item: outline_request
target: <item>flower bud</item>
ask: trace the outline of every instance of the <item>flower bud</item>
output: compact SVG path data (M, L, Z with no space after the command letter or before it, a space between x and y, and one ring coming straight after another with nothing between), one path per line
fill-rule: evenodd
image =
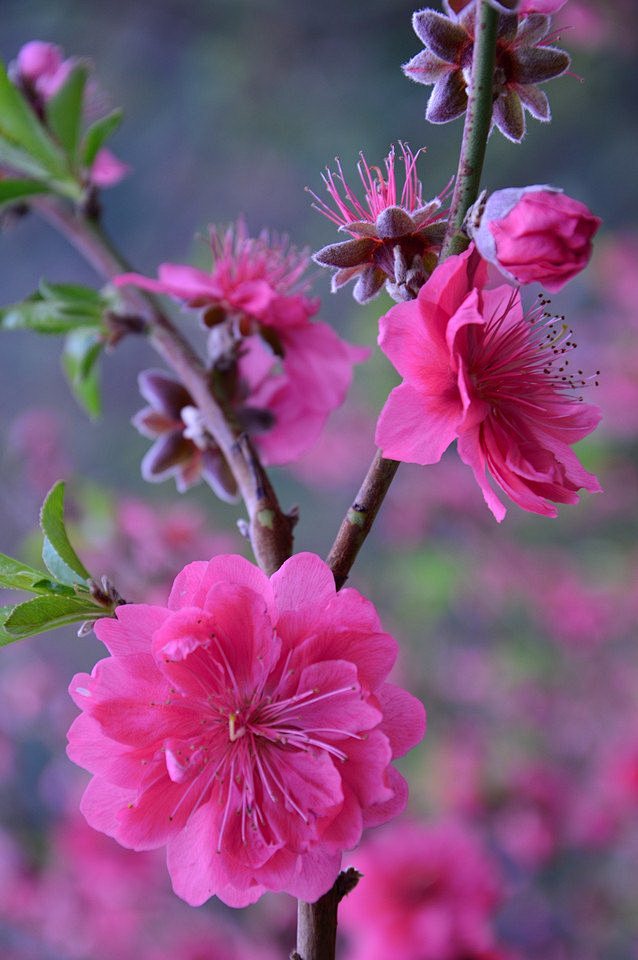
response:
M592 239L601 222L584 204L549 186L535 185L527 187L499 190L490 195L486 202L480 199L468 213L466 229L484 259L496 265L503 274L517 284L539 283L552 293L558 291L587 265L592 251Z

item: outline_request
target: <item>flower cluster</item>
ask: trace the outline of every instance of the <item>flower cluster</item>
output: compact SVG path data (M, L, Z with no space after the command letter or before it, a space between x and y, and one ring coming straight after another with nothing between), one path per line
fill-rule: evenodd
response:
M346 180L338 159L336 175L328 169L323 179L335 209L312 193L315 208L338 226L339 230L350 234L352 239L326 246L314 254L313 258L319 265L335 269L332 284L333 293L351 280L355 279L354 297L360 303L365 303L377 296L383 286L396 301L411 299L434 269L445 230L445 213L440 209L445 192L432 200L424 200L422 185L417 175L416 165L420 151L414 154L406 144L400 144L404 171L404 181L400 194L397 184L395 147L391 148L385 160L385 173L378 167L370 168L362 153L357 166L364 191L364 202L360 201Z
M551 18L530 10L543 5L527 3L522 5L531 15L501 14L499 18L494 79L493 122L505 137L519 143L526 133L525 112L545 123L552 118L547 96L537 85L566 73L571 61L567 53L551 45ZM445 123L462 115L467 107L476 25L476 1L472 1L455 12L459 5L447 4L448 17L428 8L415 12L412 26L425 48L403 66L404 73L415 82L435 86L427 104L426 119L433 123Z
M305 900L315 900L331 886L339 871L342 851L358 844L363 828L387 821L405 806L408 786L390 763L424 736L424 712L420 703L400 688L384 682L396 656L396 641L383 631L374 607L353 589L336 592L331 570L314 554L296 554L270 578L238 555L189 564L175 581L167 606L129 605L118 608L117 620L101 620L95 629L112 656L98 663L91 674L75 676L69 691L82 711L69 732L69 756L94 774L81 805L90 824L136 850L166 846L174 890L190 904L201 904L214 894L234 907L253 902L267 889L286 891Z
M23 91L39 116L43 116L46 103L53 98L63 85L76 65L86 62L75 58L64 59L63 50L58 46L49 42L37 41L30 41L21 48L11 70L12 79ZM116 186L129 171L129 167L121 161L107 148L102 147L97 153L87 174L88 181L97 188ZM99 114L103 95L93 82L88 89L88 101L87 106L89 114Z
M168 263L160 265L157 279L126 273L114 279L117 286L132 284L140 288L169 295L197 314L208 334L212 381L242 429L251 435L265 464L290 462L311 448L318 438L330 412L342 404L351 382L353 365L367 358L369 350L346 343L329 325L312 319L319 309L319 301L309 297L302 276L308 264L309 255L288 245L287 241L265 233L251 239L242 221L222 233L211 229L212 269L208 272L191 266ZM135 422L141 431L158 440L143 463L143 475L154 480L175 474L179 489L184 489L203 476L223 499L234 499L236 486L190 395L169 375L147 370L139 383L150 406L137 415Z

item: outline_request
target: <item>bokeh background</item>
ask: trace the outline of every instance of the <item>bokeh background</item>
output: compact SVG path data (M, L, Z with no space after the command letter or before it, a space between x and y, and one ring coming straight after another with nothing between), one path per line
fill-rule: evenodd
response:
M430 725L426 741L404 764L413 789L406 822L377 831L348 861L364 867L366 878L343 909L342 956L360 960L363 929L385 918L391 928L411 931L408 943L385 934L367 960L630 960L638 958L638 675L637 612L638 241L636 200L638 11L632 0L570 0L561 14L562 43L573 55L573 73L547 86L555 117L551 126L532 122L522 147L491 138L484 185L556 184L605 219L591 268L552 300L577 330L581 366L603 371L594 401L605 411L603 425L578 451L588 467L599 473L606 493L564 509L556 522L511 511L502 526L495 525L467 469L452 454L428 470L403 466L351 582L374 599L403 648L398 677L427 703ZM330 224L311 210L305 186L321 190L320 171L337 154L352 172L360 149L379 163L394 140L428 148L419 166L427 197L439 193L455 170L461 124L431 127L422 120L428 91L404 79L398 66L420 49L405 0L295 2L286 0L5 0L0 54L8 61L28 39L50 40L92 59L102 88L127 114L113 147L133 173L105 197L106 226L139 271L152 273L162 260L207 262L201 235L209 222L225 223L244 213L253 231L267 225L314 249L334 239ZM85 777L64 756L65 731L74 713L65 691L71 675L102 656L97 640L58 633L0 650L0 953L13 960L229 960L286 956L293 943L293 903L275 895L240 913L213 903L194 911L171 896L161 856L129 854L83 825L76 808ZM160 599L184 562L223 550L246 551L234 525L239 513L200 488L180 498L172 484L144 486L138 466L148 444L128 424L140 404L136 373L157 361L130 337L103 362L104 417L90 424L69 395L59 368L59 342L19 332L2 335L0 394L2 551L37 557L37 506L54 479L68 478L76 541L89 568L111 573L126 597ZM297 547L324 553L371 457L374 419L395 376L377 350L316 449L291 470L274 472L284 504L301 504ZM49 228L30 216L4 225L0 238L0 301L7 304L30 294L39 280L96 282L91 272ZM353 341L374 345L377 319L389 300L357 308L346 290L331 297L327 274L317 270L316 290L324 299L322 315Z

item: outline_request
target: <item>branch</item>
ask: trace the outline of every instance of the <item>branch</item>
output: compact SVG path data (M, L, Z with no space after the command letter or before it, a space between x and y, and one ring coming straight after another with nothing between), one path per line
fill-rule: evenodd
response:
M450 255L462 253L468 246L469 240L462 230L464 220L468 210L478 197L486 149L492 121L495 55L499 13L484 0L480 0L473 53L471 76L459 163L446 231L440 256L440 263Z
M399 461L384 459L379 451L377 451L355 500L347 512L331 549L327 562L331 568L338 590L344 585L361 547L365 541L392 481L399 467Z
M208 371L190 344L163 311L155 297L131 289L123 292L123 298L148 319L150 342L176 374L193 398L202 415L207 428L227 460L245 503L249 516L249 532L254 554L261 568L270 576L291 555L293 519L283 512L265 470L247 436L229 422L211 391ZM110 280L116 275L129 270L129 266L111 245L99 226L58 201L38 198L31 203L42 217L68 240L103 277Z
M303 901L298 901L297 948L291 956L291 960L334 960L336 942L338 906L342 899L355 888L361 876L355 869L351 868L339 874L332 888L312 905Z

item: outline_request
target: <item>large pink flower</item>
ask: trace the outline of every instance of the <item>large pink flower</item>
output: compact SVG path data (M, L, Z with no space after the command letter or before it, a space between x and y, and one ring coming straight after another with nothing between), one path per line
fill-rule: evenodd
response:
M330 568L314 554L297 554L270 578L241 557L230 555L188 565L176 579L166 608L132 604L118 609L117 619L99 621L95 630L112 655L95 666L92 675L78 674L71 683L70 693L83 711L69 730L69 756L95 775L83 796L82 809L90 824L138 851L167 845L168 866L176 893L194 906L215 895L234 907L253 902L267 889L285 891L305 900L315 900L331 886L339 870L342 851L358 844L363 828L384 822L404 808L408 788L390 761L416 744L424 734L424 707L408 693L384 681L396 657L396 643L382 628L373 605L353 589L336 592Z
M580 371L572 378L567 355L574 344L566 327L544 313L545 301L530 315L524 315L519 294L507 285L486 291L487 268L472 246L466 253L450 258L438 267L415 301L397 305L381 318L379 344L405 381L391 393L378 421L376 439L385 457L428 465L439 461L447 447L457 438L460 458L472 468L488 505L499 522L507 512L486 478L486 469L500 488L524 510L552 517L557 513L554 503L576 503L578 490L600 491L598 480L584 469L569 446L590 433L600 421L599 409L579 401L578 391L585 382Z

